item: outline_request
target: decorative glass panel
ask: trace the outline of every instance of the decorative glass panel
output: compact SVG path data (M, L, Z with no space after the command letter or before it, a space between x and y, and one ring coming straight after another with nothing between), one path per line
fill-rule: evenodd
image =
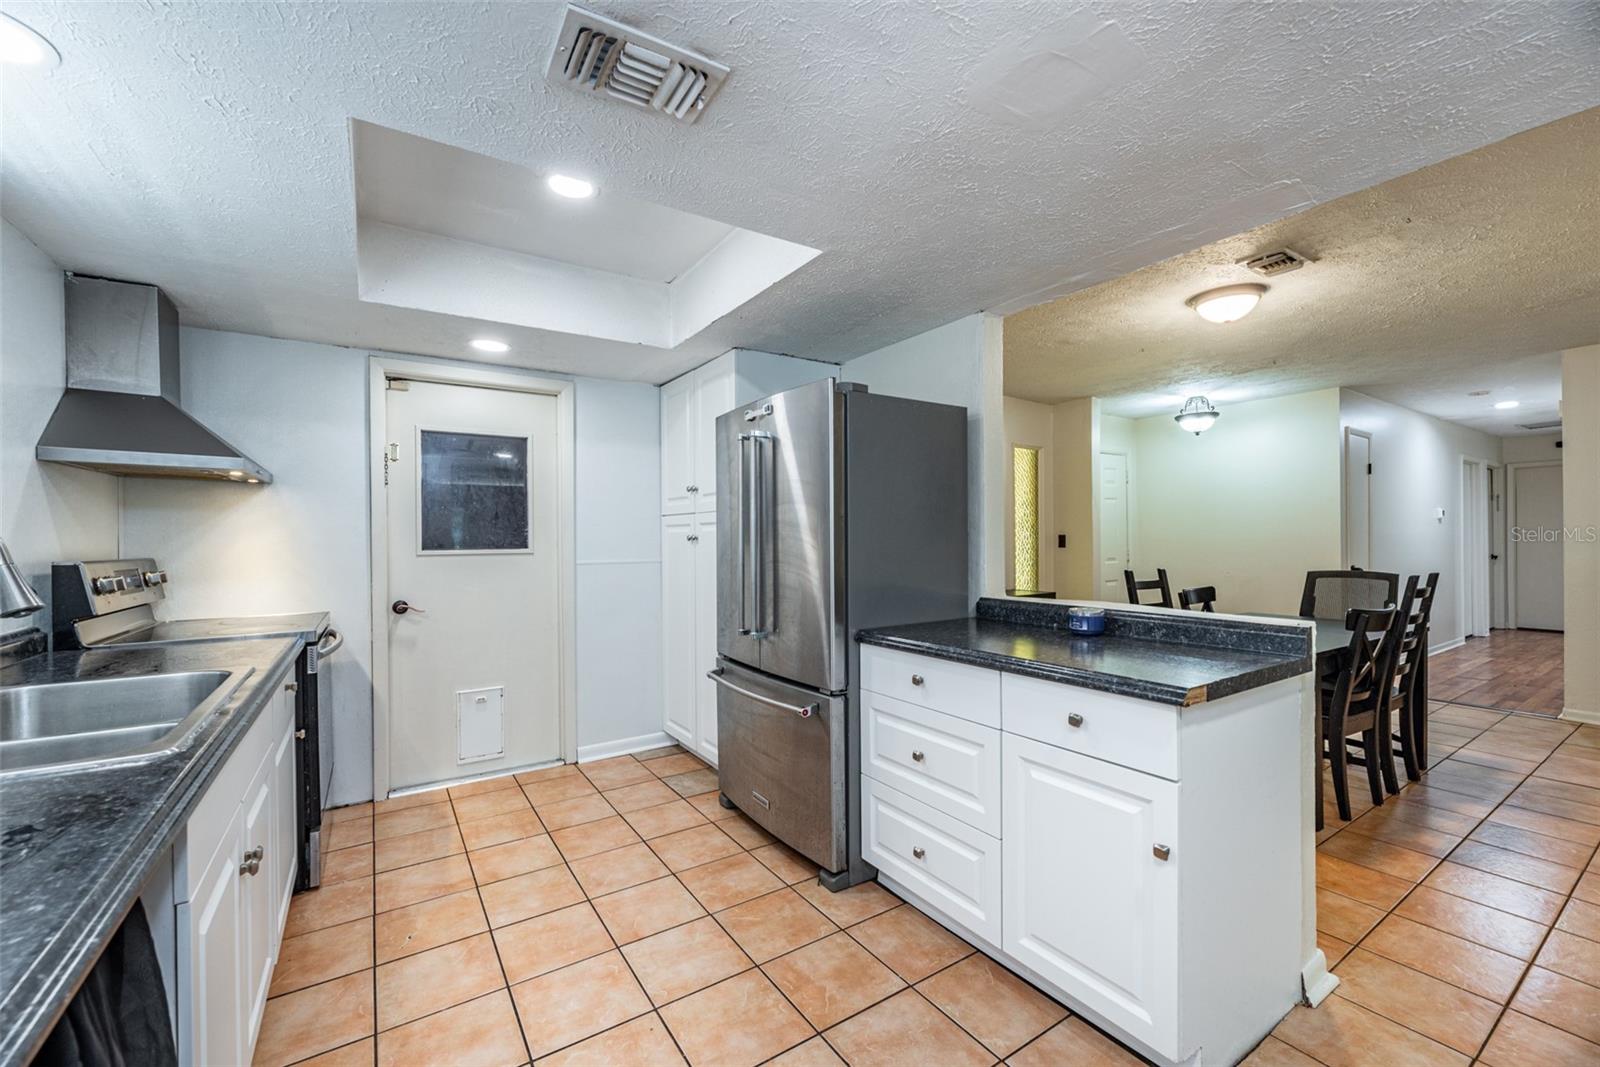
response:
M1013 449L1014 516L1014 588L1024 593L1038 590L1038 450L1019 446Z
M527 551L530 547L528 438L422 430L420 435L419 542L422 552L481 551Z

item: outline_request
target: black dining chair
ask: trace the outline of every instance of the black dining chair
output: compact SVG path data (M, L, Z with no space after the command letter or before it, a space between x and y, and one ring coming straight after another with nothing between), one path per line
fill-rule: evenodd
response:
M1391 724L1390 738L1393 754L1400 757L1407 779L1416 783L1427 768L1426 735L1427 704L1425 669L1432 607L1439 576L1435 571L1424 580L1414 575L1408 578L1398 613L1401 635L1395 653L1392 685L1388 701Z
M1370 610L1396 606L1399 587L1399 575L1395 573L1371 571L1353 568L1347 570L1307 572L1298 615L1303 618L1343 619L1353 610Z
M1211 586L1182 589L1179 594L1179 604L1185 610L1189 610L1198 605L1201 612L1214 613L1214 604L1217 598L1215 587Z
M1157 568L1157 579L1139 581L1132 570L1124 570L1125 583L1130 604L1171 608L1175 606L1167 573L1164 568ZM1145 602L1141 600L1140 593L1149 590L1159 590L1159 601Z
M1351 636L1347 655L1330 691L1324 691L1323 714L1324 757L1329 760L1338 814L1345 823L1352 819L1348 780L1348 764L1365 766L1373 805L1382 805L1385 797L1384 763L1392 764L1388 740L1387 696L1392 683L1393 652L1401 630L1394 607L1351 611L1346 624ZM1349 752L1352 735L1359 735L1361 754L1357 757Z

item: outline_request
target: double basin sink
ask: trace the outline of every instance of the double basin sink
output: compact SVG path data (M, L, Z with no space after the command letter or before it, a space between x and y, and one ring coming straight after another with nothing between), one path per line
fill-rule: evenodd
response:
M0 688L0 775L145 759L180 749L212 712L230 698L249 672L198 670L160 674L75 680Z

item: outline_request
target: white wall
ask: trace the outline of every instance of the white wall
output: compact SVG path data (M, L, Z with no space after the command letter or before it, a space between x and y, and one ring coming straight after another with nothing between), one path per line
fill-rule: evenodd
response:
M0 532L21 571L47 604L46 610L24 619L0 620L0 633L37 627L49 632L50 564L55 561L116 557L117 551L118 478L56 464L36 462L35 446L65 387L63 274L60 267L9 222L0 222Z
M1461 470L1463 457L1473 457L1491 465L1501 463L1501 439L1349 390L1339 390L1339 424L1372 434L1371 527L1371 569L1394 571L1404 576L1438 571L1441 577L1432 612L1431 632L1433 648L1447 647L1464 639L1465 631L1460 615L1459 543L1462 530ZM1434 514L1441 507L1446 516L1441 523Z
M968 413L969 596L1004 593L1008 454L1003 417L1002 325L999 317L979 313L846 362L841 369L840 380L860 382L879 393L962 406Z
M1563 352L1563 524L1568 532L1563 544L1564 646L1564 717L1600 723L1600 612L1600 473L1600 344Z
M1502 459L1505 464L1515 463L1549 461L1560 461L1563 457L1563 448L1557 446L1563 439L1561 432L1548 434L1509 436L1500 438Z
M1038 450L1038 490L1037 511L1039 544L1038 589L1054 591L1056 521L1054 509L1055 482L1053 411L1048 405L1006 396L1003 403L1007 455L1006 482L1009 491L1014 489L1010 456L1014 447L1030 447ZM1015 588L1015 525L1014 492L1008 492L1006 508L1005 583L1007 588Z

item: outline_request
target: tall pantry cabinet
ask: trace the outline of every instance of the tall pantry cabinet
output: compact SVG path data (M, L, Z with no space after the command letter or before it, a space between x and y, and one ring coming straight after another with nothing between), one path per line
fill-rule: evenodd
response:
M837 365L736 348L661 387L661 498L663 629L664 730L686 749L715 765L717 761L717 702L715 685L705 675L716 666L717 556L715 442L715 419L725 412L763 396L837 374Z

